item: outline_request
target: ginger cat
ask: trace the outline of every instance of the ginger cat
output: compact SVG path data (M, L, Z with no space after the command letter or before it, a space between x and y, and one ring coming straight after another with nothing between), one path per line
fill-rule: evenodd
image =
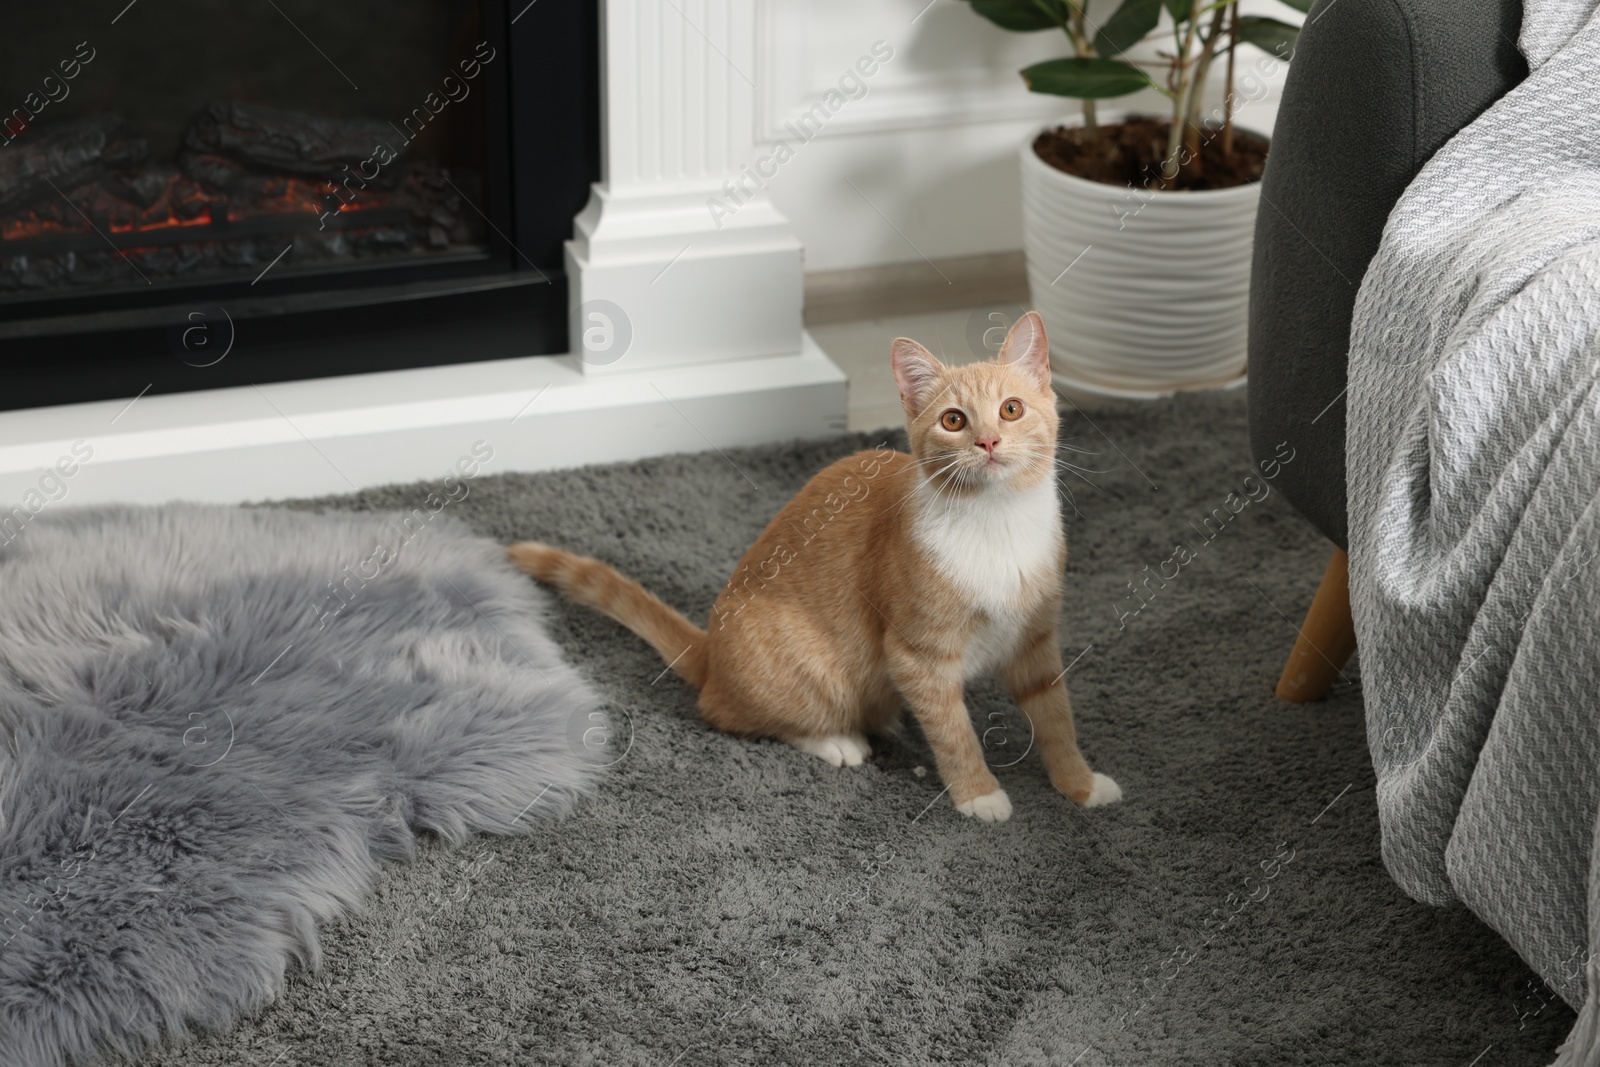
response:
M997 673L1028 717L1054 787L1085 807L1115 802L1122 793L1112 778L1092 771L1078 750L1057 632L1067 547L1053 477L1058 423L1043 322L1031 312L1013 326L1000 353L989 362L947 368L916 342L900 337L891 344L893 368L906 412L911 455L884 449L843 458L815 476L762 532L715 603L707 632L602 562L535 542L512 545L507 553L516 566L615 619L649 642L680 676L700 690L698 706L704 722L737 736L777 738L839 766L855 766L870 756L868 736L888 733L905 702L920 723L957 811L987 822L1009 819L1012 805L987 765L963 696L963 681L985 673Z

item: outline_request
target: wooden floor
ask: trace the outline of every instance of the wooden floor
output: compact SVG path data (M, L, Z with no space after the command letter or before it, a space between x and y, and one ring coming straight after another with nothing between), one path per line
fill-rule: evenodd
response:
M858 321L877 317L907 315L999 303L1027 303L1028 287L1023 253L1019 251L931 260L921 260L856 269L808 273L805 280L805 322L808 328L826 324Z

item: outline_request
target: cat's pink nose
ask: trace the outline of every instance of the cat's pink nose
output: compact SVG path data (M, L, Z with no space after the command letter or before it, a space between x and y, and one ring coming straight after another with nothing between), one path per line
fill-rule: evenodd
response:
M1000 441L999 436L986 436L976 440L976 445L984 450L992 456Z

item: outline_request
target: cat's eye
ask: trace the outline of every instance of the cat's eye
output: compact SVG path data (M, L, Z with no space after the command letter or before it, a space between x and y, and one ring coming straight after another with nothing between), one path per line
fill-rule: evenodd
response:
M1024 407L1021 401L1015 398L1010 398L1001 405L1000 412L1001 418L1006 421L1016 421L1023 413Z
M962 429L966 424L967 420L965 414L956 409L950 409L941 414L940 421L941 426L948 431L954 432Z

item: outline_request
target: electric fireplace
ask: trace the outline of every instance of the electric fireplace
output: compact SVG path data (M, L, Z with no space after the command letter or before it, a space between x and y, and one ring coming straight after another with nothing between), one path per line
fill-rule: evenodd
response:
M60 0L10 11L0 41L0 407L14 408L567 351L567 299L561 246L599 173L599 42L595 6L583 0L264 0Z

